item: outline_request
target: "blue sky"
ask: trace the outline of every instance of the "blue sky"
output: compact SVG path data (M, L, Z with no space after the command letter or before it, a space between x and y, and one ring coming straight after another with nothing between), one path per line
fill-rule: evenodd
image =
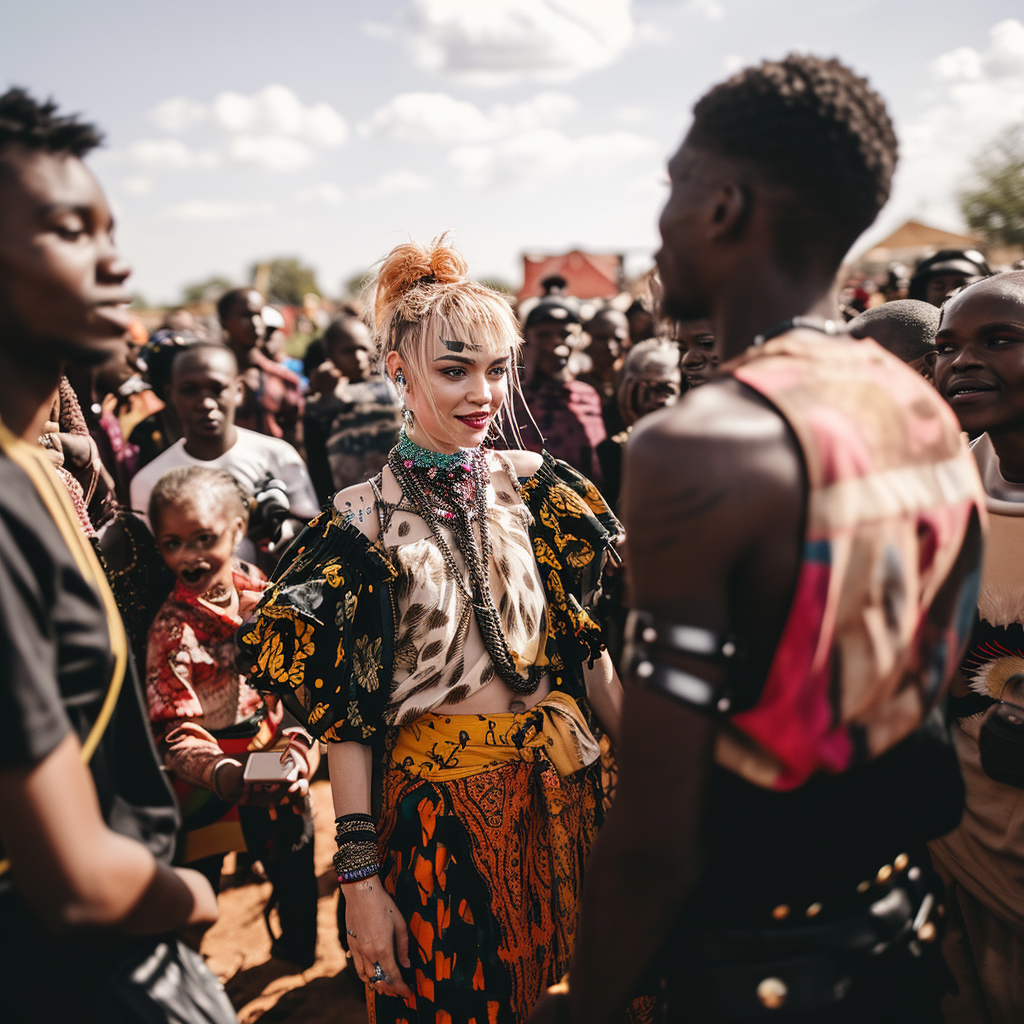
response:
M135 267L134 287L152 300L174 301L184 284L218 273L240 281L251 261L276 255L296 255L313 264L327 293L410 235L424 239L451 228L475 275L520 280L521 252L561 251L575 245L629 254L630 266L641 268L657 244L656 219L665 194L664 163L684 133L691 105L707 87L738 66L795 49L840 57L869 78L887 98L904 151L893 198L868 238L879 237L911 214L952 229L959 226L953 195L969 170L969 161L1006 125L1024 120L1024 27L1019 0L934 1L927 5L907 0L379 0L373 2L178 0L173 4L120 0L35 0L6 6L0 38L0 84L21 84L95 120L107 132L107 146L90 160L117 209L120 245Z

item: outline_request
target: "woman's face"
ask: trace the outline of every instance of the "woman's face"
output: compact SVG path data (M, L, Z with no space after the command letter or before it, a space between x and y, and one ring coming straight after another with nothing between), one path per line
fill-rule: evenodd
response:
M714 374L720 362L720 357L709 320L703 319L698 320L676 321L675 340L680 344L682 369L689 387L697 387L706 383Z
M496 354L491 346L476 345L469 339L457 339L444 328L427 344L425 379L395 352L388 354L387 363L392 379L400 367L406 380L405 405L413 413L413 422L406 429L411 440L426 447L445 452L480 446L507 397L509 382L510 353Z
M1007 428L1024 429L1024 274L1007 274L975 285L946 304L937 336L934 369L935 386L955 411L963 428L969 431L989 431Z

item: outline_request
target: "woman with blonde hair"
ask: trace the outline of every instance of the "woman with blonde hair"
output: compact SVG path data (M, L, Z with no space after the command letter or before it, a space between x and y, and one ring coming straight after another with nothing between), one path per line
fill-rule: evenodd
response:
M486 447L494 433L517 437L509 400L520 343L516 320L503 296L467 279L465 259L441 239L428 248L409 242L387 256L376 279L372 321L381 365L402 396L406 426L378 477L341 491L301 537L292 563L273 584L241 638L255 684L279 694L316 737L327 741L339 847L335 863L347 906L346 927L355 968L366 983L371 1022L519 1022L570 964L582 867L607 805L607 741L617 733L622 691L589 608L599 589L604 565L621 527L589 480L548 455Z

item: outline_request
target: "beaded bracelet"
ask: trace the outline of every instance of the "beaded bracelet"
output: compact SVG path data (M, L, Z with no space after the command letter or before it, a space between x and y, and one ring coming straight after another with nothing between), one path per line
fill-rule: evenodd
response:
M350 814L336 818L336 841L339 848L333 859L339 883L344 884L361 881L378 873L380 868L377 831L372 816L364 814Z

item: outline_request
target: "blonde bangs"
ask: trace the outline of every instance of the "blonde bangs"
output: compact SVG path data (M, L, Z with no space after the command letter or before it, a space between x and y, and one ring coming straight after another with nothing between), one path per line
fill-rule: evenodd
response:
M468 352L508 360L509 378L508 397L497 420L498 431L507 443L506 429L510 427L513 440L520 441L512 400L514 394L521 393L517 372L522 342L518 323L508 300L498 292L465 278L466 264L462 256L441 237L426 247L412 241L397 247L386 257L372 287L373 329L380 368L384 373L387 354L392 351L400 353L412 386L428 381L433 354L428 342L441 338L464 343ZM429 387L425 388L425 400L437 411Z

